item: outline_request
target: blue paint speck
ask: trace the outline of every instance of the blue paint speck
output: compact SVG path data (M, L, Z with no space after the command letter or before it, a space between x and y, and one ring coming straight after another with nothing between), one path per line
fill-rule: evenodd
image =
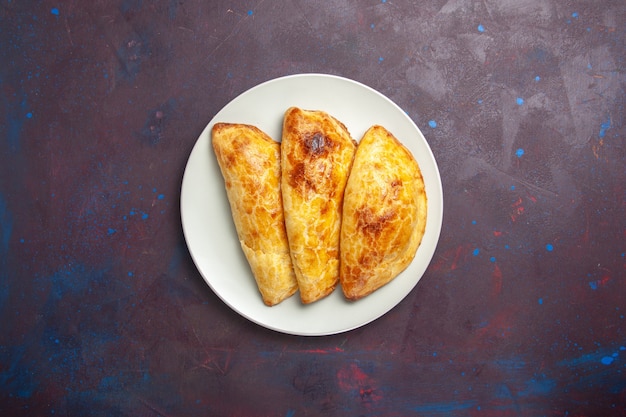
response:
M490 257L490 262L494 263L496 260L496 258L494 257Z
M160 200L163 200L165 198L164 194L159 194L157 198Z
M519 158L521 158L524 154L525 153L524 149L520 148L516 150L515 155Z
M483 25L481 24L480 23L477 27L477 30L482 33L483 31L484 33L485 29Z
M538 82L542 79L541 78L538 74L535 78L535 81Z
M605 365L609 365L612 364L615 359L614 358L609 356L606 356L601 359L601 363Z
M55 7L56 8L52 8L50 11L53 15L58 16L60 13L59 9Z
M543 299L541 298L538 299L538 304L541 305L543 304Z
M547 244L546 246L546 250L549 251L553 251L554 248L552 244Z
M33 117L33 114L30 112L29 111L26 115L26 117L30 119L31 118Z
M434 120L430 120L428 123L428 125L432 128L436 128L437 126L437 122Z
M519 96L516 100L517 106L518 104L520 106L524 104L524 99L520 97Z
M477 248L475 249L474 249L472 253L474 255L472 256L477 256L480 252L481 251Z
M254 15L252 14L254 13L253 10L248 10L247 15L248 13L248 16Z
M572 15L572 17L576 19L577 17L578 19L579 15L577 12L573 12Z
M605 137L606 133L607 130L610 129L611 125L611 119L609 118L608 120L601 124L601 127L598 136L601 138Z
M287 411L286 417L294 417L295 415L295 410L291 410L291 409Z
M592 282L589 282L589 285L592 290L597 290L598 288L598 283L594 281L590 281Z
M510 190L512 190L512 191L516 189L516 186L515 185L511 185Z
M483 100L482 99L478 99L477 102L479 104L483 104Z
M384 60L384 58L383 57L379 57L378 60L379 62L383 62Z
M370 23L370 28L373 29L375 28L375 24L373 22L371 25Z
M476 220L472 220L471 224L474 225L478 224L477 223L477 221Z
M112 235L117 232L117 230L113 228L109 228L107 232L109 234L107 235Z
M149 215L146 213L142 213L141 218L143 219L141 220L145 220L148 219Z
M129 270L128 275L130 277L132 277L134 275L132 271L131 273Z

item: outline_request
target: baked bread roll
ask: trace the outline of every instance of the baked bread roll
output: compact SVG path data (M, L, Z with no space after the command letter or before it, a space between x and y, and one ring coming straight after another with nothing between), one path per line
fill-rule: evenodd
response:
M321 299L333 291L339 280L339 245L343 196L356 148L356 144L343 124L325 112L303 110L292 106L284 114L281 150L282 178L282 194L286 227L292 260L300 292L301 301L306 304Z
M341 235L341 285L345 297L350 300L359 300L391 281L411 263L424 234L427 214L427 200L424 183L419 166L408 149L403 146L391 133L381 126L373 126L365 134L359 144L345 191Z
M224 181L233 219L241 246L250 266L264 303L269 306L276 305L296 292L298 287L292 265L284 222L284 216L280 188L280 144L254 126L239 124L217 123L212 127L212 144Z

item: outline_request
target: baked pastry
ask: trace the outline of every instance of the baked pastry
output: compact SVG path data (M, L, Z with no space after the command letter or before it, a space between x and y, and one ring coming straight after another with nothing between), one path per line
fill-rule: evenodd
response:
M424 183L419 166L410 152L389 132L381 126L373 126L365 134L359 144L345 191L341 235L341 285L345 297L350 300L361 299L391 281L411 263L424 235L427 215L427 200Z
M280 187L280 144L256 127L242 124L216 123L212 129L212 144L224 181L233 219L241 246L250 266L264 303L269 306L276 305L296 292L298 287L292 265L284 222L284 217Z
M291 107L284 114L281 150L282 178L282 193L286 227L292 260L299 287L301 301L306 304L320 299L331 293L339 282L339 244L343 196L356 148L356 144L343 124L323 111L314 111Z

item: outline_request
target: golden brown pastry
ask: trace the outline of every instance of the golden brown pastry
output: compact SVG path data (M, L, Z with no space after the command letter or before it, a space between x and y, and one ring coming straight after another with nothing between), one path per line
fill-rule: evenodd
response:
M354 156L356 144L343 124L325 112L303 110L292 106L284 114L281 152L282 176L282 193L286 227L292 260L298 283L302 302L306 304L320 299L331 293L339 281L339 243L343 194Z
M418 165L410 152L389 132L381 126L373 126L365 134L359 144L345 191L341 235L341 284L345 297L350 300L357 300L371 293L392 280L410 264L424 235L427 213L427 201L423 179Z
M217 123L212 127L212 145L223 176L233 218L242 249L249 263L264 303L269 306L277 304L297 292L297 284L292 266L284 221L284 216L280 188L280 144L254 126L239 124Z

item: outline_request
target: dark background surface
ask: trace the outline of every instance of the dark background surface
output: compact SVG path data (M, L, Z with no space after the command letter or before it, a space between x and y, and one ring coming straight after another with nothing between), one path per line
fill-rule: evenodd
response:
M626 414L626 191L624 106L626 5L623 1L489 0L377 1L148 1L0 1L0 411L2 415L255 416L593 416ZM295 337L257 327L225 306L203 281L189 256L180 224L179 195L184 166L196 139L214 114L237 95L259 83L279 76L305 72L330 73L352 78L378 90L400 105L423 131L438 162L444 187L444 223L437 251L420 283L395 309L369 325L347 333L325 337Z

